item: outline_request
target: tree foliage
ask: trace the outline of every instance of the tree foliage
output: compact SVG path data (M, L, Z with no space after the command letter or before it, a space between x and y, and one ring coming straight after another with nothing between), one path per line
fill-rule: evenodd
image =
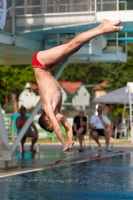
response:
M107 74L106 80L108 80L108 88L107 86L106 90L109 91L122 87L126 86L127 82L133 82L133 56L132 58L133 54L133 44L131 43L129 43L128 46L128 59L127 63L116 63L106 64L109 70Z
M59 79L61 81L82 81L84 85L85 84L97 84L105 80L106 75L107 71L107 68L101 64L96 63L82 64L74 64L70 63L72 64L68 64L65 69L62 73ZM53 70L54 75L59 68L59 66L56 66Z
M100 63L76 64L71 63L67 65L65 69L62 73L59 79L59 80L64 81L82 81L84 85L85 84L98 84L103 81L106 80L108 81L108 87L104 89L108 92L118 88L125 86L128 82L133 81L133 47L132 49L133 44L129 42L128 47L128 62L126 63ZM0 102L4 102L4 100L5 96L11 94L9 93L13 93L17 96L15 97L17 98L27 82L36 82L33 70L31 66L0 66ZM55 74L59 68L61 66L57 65L52 69L52 73Z
M35 82L35 78L33 70L31 66L0 66L0 102L4 102L4 100L5 96L11 93L14 93L18 98L19 92L23 90L26 83L27 82Z

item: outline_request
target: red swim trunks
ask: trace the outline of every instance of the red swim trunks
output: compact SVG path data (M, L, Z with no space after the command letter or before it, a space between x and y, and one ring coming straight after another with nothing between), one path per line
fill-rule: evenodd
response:
M37 68L44 69L44 70L49 68L52 69L53 65L47 66L44 65L39 62L37 58L37 53L35 54L34 55L32 59L32 66L33 68Z

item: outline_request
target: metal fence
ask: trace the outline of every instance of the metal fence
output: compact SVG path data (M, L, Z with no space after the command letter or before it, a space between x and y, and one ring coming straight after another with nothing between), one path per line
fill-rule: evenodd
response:
M127 8L127 1L111 0L7 0L7 16L11 16L12 14L12 1L14 1L15 7L15 13L16 15L35 14L54 13L82 12L86 12L91 11L89 12L106 11L110 11L122 9L120 10L126 10Z
M10 141L14 141L16 139L18 132L16 125L16 120L18 116L19 118L20 114L3 114L3 117L4 121L7 134L9 142ZM44 138L48 138L55 139L53 138L57 137L55 133L54 132L50 133L51 132L46 131L40 127L38 123L38 119L40 115L36 114L33 120L33 121L38 131L38 134L40 139ZM62 131L65 137L66 137L66 133L64 128L65 127L61 126ZM27 114L27 116L30 116L30 114Z

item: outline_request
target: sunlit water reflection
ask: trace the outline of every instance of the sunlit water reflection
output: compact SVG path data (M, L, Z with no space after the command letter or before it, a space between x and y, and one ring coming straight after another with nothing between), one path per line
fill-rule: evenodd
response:
M81 200L98 200L129 199L133 199L133 156L132 152L127 154L119 155L112 157L75 164L58 167L40 171L38 172L27 173L3 178L0 179L0 199L7 200L16 200L20 199L25 200L57 200L61 199L66 200Z

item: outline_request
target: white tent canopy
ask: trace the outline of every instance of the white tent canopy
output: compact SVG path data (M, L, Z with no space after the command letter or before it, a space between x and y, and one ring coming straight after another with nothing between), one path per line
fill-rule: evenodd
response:
M126 85L125 87L120 88L110 92L105 95L101 96L102 97L95 98L94 97L93 102L97 103L110 104L125 104L123 103L129 104L129 99L127 94L127 98L126 95L126 87L127 89ZM133 103L133 95L131 92L131 100Z
M120 88L108 93L107 94L102 96L98 98L94 98L93 101L93 102L97 103L110 104L124 104L124 108L123 117L125 116L125 112L126 108L128 108L130 112L130 119L131 135L131 141L133 144L133 120L132 122L133 116L133 82L128 82L126 87L124 87ZM125 104L129 104L128 106Z

